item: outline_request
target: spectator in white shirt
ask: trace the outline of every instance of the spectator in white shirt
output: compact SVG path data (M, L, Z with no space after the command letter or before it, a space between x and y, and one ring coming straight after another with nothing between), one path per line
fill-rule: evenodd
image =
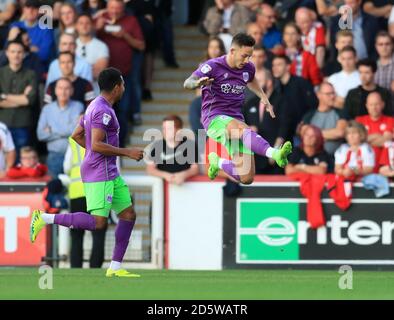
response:
M87 14L81 14L78 18L76 24L76 29L78 36L76 40L76 55L81 58L86 60L92 67L93 75L94 82L93 83L96 94L98 94L98 86L97 81L99 73L108 66L109 60L109 50L106 44L102 41L93 36L94 32L94 27L92 18Z
M75 60L74 74L91 82L93 82L93 78L92 67L86 60L82 58L77 56ZM76 37L72 34L64 33L60 35L59 42L59 52L64 52L68 51L75 55L76 47ZM57 59L52 61L49 67L46 83L46 89L51 82L58 80L62 76L59 64L59 60Z
M4 123L0 122L0 178L5 177L7 170L13 166L15 162L16 158L16 153L15 148L11 134L7 127Z
M375 155L373 150L367 142L367 130L363 125L353 120L350 121L346 130L346 144L342 144L335 153L335 173L343 176L346 178L355 178L359 176L367 175L373 172L375 165Z
M332 74L327 81L333 85L337 96L335 102L334 107L342 109L344 105L344 102L349 90L355 88L361 84L359 73L356 66L357 62L357 58L356 51L353 47L347 46L340 51L338 56L338 60L342 66L342 70L340 72Z

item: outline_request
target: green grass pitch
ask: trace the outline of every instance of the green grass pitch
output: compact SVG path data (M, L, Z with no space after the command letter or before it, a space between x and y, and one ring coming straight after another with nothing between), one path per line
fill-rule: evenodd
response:
M173 299L184 299L188 300L197 299L228 299L232 300L253 299L261 300L270 299L394 299L394 272L382 271L353 271L353 290L341 290L338 286L339 278L343 275L334 270L317 271L285 270L236 270L214 271L183 271L161 270L132 270L141 274L142 278L106 278L104 269L99 270L79 269L53 269L53 290L41 290L38 285L40 276L37 268L0 268L0 300L7 299L142 299L152 300Z

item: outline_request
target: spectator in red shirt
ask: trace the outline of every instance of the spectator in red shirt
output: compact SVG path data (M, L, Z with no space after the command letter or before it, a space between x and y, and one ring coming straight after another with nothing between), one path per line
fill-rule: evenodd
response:
M285 54L289 57L292 62L290 67L290 71L292 75L300 76L310 81L314 86L319 85L322 81L322 76L314 55L307 51L302 48L301 39L301 31L297 25L293 23L289 23L284 27L283 38L285 46Z
M394 141L390 141L385 143L380 157L379 164L381 166L379 170L379 173L387 177L393 178L394 176Z
M325 28L321 22L316 21L316 16L314 12L304 7L302 7L296 10L295 19L297 25L300 29L302 33L302 43L304 50L308 51L316 57L316 61L321 69L324 65L326 41L325 36Z
M37 152L31 146L21 147L20 154L20 163L17 165L10 168L7 172L7 177L12 178L28 178L28 177L32 178L43 177L47 172L47 166L43 164L39 163Z
M374 151L377 164L379 159L385 142L391 141L393 138L394 122L394 118L390 116L383 115L383 111L385 104L380 93L378 92L373 92L368 95L366 105L368 111L368 115L360 116L356 117L356 121L364 125L368 132L367 141L372 147ZM378 167L374 168L378 170Z
M120 70L124 79L126 88L128 88L122 98L116 111L120 124L120 132L119 136L120 142L120 148L125 146L128 128L128 120L131 120L132 112L131 100L136 96L142 96L137 92L136 87L133 83L132 62L133 51L138 50L142 51L145 50L145 44L141 28L136 17L125 14L125 5L123 0L109 0L107 3L107 10L97 17L96 23L97 37L107 44L110 54L110 58L109 65Z

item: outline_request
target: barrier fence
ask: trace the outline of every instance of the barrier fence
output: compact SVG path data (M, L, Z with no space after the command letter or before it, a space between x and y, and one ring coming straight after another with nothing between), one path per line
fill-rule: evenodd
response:
M236 197L227 197L223 192L224 181L219 179L213 182L204 177L195 177L181 186L165 184L161 179L142 175L124 175L125 180L133 194L134 203L137 214L137 221L125 259L125 266L136 268L159 268L199 270L218 270L230 268L319 268L342 264L349 264L375 268L394 268L393 232L394 228L394 192L383 198L376 199L373 192L364 189L360 182L353 186L352 206L345 212L336 207L325 191L321 194L327 224L319 229L311 229L306 219L306 199L300 194L299 184L281 176L259 176L252 185L242 187L241 194ZM45 261L63 267L69 267L69 237L67 228L46 229L33 246L29 241L30 214L33 209L42 208L42 192L46 182L35 181L13 182L3 180L0 184L0 266L38 265ZM112 214L105 245L105 262L110 262L113 246L116 215ZM90 256L91 236L86 231L84 248L85 267ZM393 191L394 183L389 187Z

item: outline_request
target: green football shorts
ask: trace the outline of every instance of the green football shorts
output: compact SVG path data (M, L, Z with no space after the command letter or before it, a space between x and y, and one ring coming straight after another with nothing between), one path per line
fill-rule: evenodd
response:
M214 118L210 123L208 127L207 133L208 137L209 137L223 145L226 149L229 155L232 157L236 154L240 153L252 155L255 153L245 146L242 141L238 139L236 140L230 140L227 136L226 130L227 126L234 118L225 115L221 115Z
M96 182L83 183L84 187L87 205L87 211L94 215L105 217L109 217L110 210L113 209L117 214L121 213L124 209L128 208L132 203L130 192L128 187L121 176L119 176L113 180Z

